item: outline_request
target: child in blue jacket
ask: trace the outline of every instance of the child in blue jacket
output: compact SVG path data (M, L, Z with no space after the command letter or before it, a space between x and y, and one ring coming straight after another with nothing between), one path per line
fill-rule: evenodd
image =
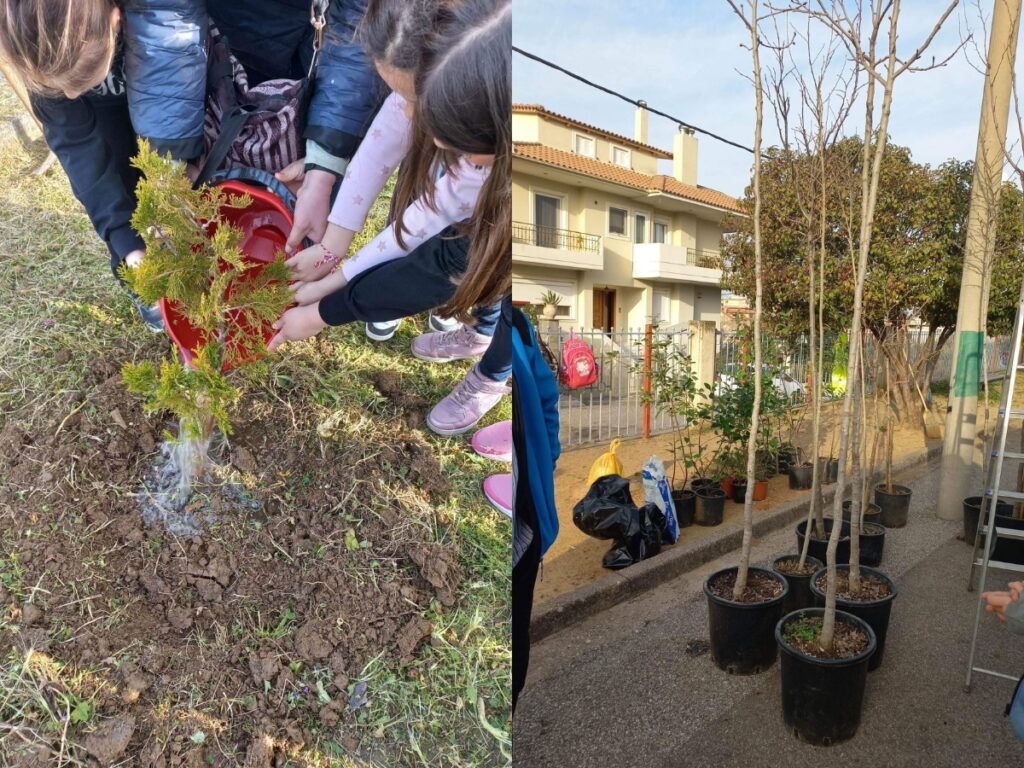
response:
M525 682L529 658L529 629L535 583L541 560L557 536L559 525L554 496L554 471L560 452L559 435L558 389L554 376L543 358L534 329L524 314L516 308L513 315L513 465L514 487L513 546L513 672L512 705L514 710L518 696Z

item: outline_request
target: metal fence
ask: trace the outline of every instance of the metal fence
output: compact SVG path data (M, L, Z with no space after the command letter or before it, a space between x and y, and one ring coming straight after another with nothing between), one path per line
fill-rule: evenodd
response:
M530 223L513 221L512 226L512 236L513 242L550 248L564 249L587 253L600 253L600 236L570 230L537 225Z
M646 329L602 330L561 329L555 334L540 334L555 362L561 360L563 344L572 334L586 342L593 351L599 372L599 381L588 388L576 390L560 385L560 432L563 446L573 446L606 441L616 437L625 438L641 436L644 430L644 389L643 363ZM674 327L652 330L652 344L667 343L673 346L682 354L690 354L689 329ZM670 429L669 419L651 412L651 434Z
M560 423L562 444L568 447L604 442L614 438L640 437L644 434L646 410L650 434L663 433L671 428L669 416L658 414L656 407L645 408L645 402L657 399L657 389L652 389L651 398L644 398L644 357L646 329L581 330L561 328L554 332L540 332L554 368L560 364L564 342L573 335L585 341L593 351L599 370L599 380L591 387L575 390L560 384ZM763 339L763 359L772 376L772 384L796 406L808 395L809 375L809 339L805 336L790 341L767 337ZM715 376L718 387L750 362L749 336L719 331L716 336ZM1010 337L986 338L984 365L990 378L1001 378L1010 356ZM826 334L821 380L827 394L835 376L845 350L838 334ZM667 343L684 356L691 353L689 329L681 326L651 328L651 348ZM932 380L935 384L948 381L951 375L953 343L950 339L941 350ZM865 340L866 383L867 395L873 394L877 371L869 370L875 359L875 340L869 336ZM908 353L912 362L917 361L926 349L926 335L911 333L908 337Z

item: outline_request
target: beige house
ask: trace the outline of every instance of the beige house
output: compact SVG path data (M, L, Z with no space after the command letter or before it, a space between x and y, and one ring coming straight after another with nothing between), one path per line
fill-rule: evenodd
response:
M742 212L735 198L697 184L698 142L694 133L681 130L670 153L647 144L647 110L637 109L634 140L533 105L514 105L512 119L513 301L522 304L538 304L543 293L551 290L563 297L557 311L566 326L601 329L638 328L653 320L667 326L698 320L721 322L721 263L719 253L723 219L729 214ZM658 174L658 160L672 161L673 175Z

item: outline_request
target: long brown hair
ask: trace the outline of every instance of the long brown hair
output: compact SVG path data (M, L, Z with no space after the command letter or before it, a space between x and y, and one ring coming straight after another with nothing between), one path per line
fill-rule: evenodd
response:
M103 63L112 60L116 44L117 28L111 22L111 13L120 5L112 0L0 0L0 57L20 73L28 88L43 95L58 96L67 91L83 91L96 84L88 81Z
M473 306L493 304L505 296L511 289L511 0L463 0L444 9L438 33L430 39L417 80L417 113L428 133L459 154L494 154L494 162L470 220L461 228L470 241L468 265L451 300L438 312L466 319Z

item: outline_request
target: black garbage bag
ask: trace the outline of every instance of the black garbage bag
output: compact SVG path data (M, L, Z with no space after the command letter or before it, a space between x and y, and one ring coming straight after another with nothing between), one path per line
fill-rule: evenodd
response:
M621 569L659 553L667 522L664 513L653 503L638 509L633 501L629 491L629 481L617 475L608 475L594 482L586 495L574 508L573 520L577 527L585 533L598 539L614 539L615 543L602 559L603 566L610 569Z
M603 558L602 564L606 568L615 570L623 568L660 553L662 539L667 523L664 513L655 504L649 504L637 510L637 517L639 525L638 533L627 539L615 542Z
M585 534L600 539L612 539L619 540L633 538L639 531L639 520L636 507L630 493L628 480L618 475L607 475L596 480L591 486L586 496L575 505L573 515L574 524Z

